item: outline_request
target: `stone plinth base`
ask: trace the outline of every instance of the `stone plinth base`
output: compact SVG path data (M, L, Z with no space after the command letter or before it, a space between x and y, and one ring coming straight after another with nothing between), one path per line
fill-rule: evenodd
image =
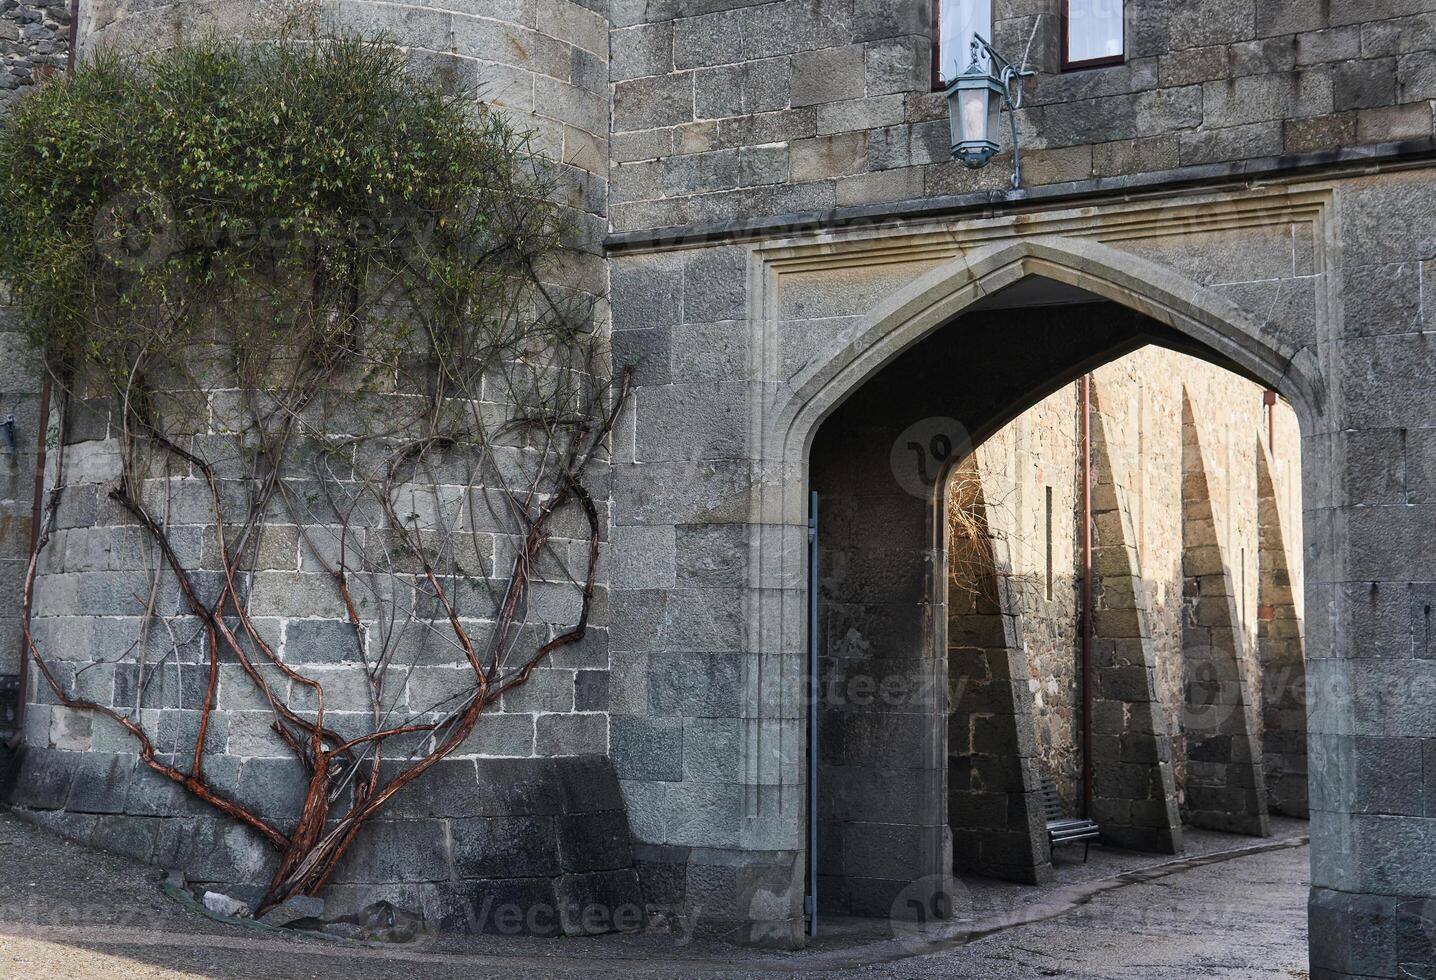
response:
M346 914L381 899L423 914L428 926L442 931L553 936L636 930L645 924L645 906L631 852L627 817L611 762L601 757L445 760L407 788L368 823L323 894L330 914ZM191 882L253 902L260 897L278 856L259 835L216 812L126 754L85 753L25 748L9 797L16 814L79 842L185 873ZM266 816L298 811L279 807L301 787L299 769L287 760L240 760L217 756L212 774L217 785ZM280 816L273 816L282 831L290 828Z

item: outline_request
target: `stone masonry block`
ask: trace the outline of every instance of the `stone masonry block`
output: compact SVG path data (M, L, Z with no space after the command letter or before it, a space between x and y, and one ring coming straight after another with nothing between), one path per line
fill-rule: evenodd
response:
M868 166L868 139L865 133L853 132L838 135L795 141L790 145L790 161L791 173L794 180L811 180L859 173Z
M722 149L711 152L672 156L664 162L663 192L670 197L732 189L739 186L741 173L741 155L739 149Z
M1336 114L1284 121L1284 147L1289 152L1298 153L1329 149L1352 144L1356 138L1356 115L1352 113Z
M609 686L610 674L608 670L579 670L574 673L574 709L581 712L609 710Z
M481 786L477 779L475 762L470 759L448 758L431 767L413 781L405 791L395 796L385 809L385 816L393 818L463 817L476 811L473 800L476 795L491 796L496 792L493 786ZM398 765L387 762L381 769L381 778L390 778L398 773ZM508 786L500 786L497 791L501 795L505 795Z
M663 75L673 69L673 21L662 21L612 31L610 37L610 71L614 82L647 76Z
M684 266L684 318L687 323L702 323L743 319L747 312L747 270L748 254L745 249L731 247L698 251L690 255Z
M666 781L677 781L683 779L682 722L676 719L658 719L636 718L616 715L611 720L611 749L614 765L624 779L648 779Z
M635 386L642 386L670 383L673 379L671 361L673 344L671 327L665 325L640 329L621 329L613 332L611 342L614 367L616 371L626 367L633 369L632 379Z
M1265 2L1257 4L1255 24L1257 34L1264 37L1316 30L1326 26L1326 4L1321 0L1269 0Z
M345 663L362 661L361 650L358 634L349 622L341 620L320 620L301 619L288 621L285 626L283 652L285 661L292 664Z
M858 0L854 4L852 23L855 39L868 41L904 35L924 35L931 30L930 13L923 3L910 0L900 0L894 3L887 0Z
M645 922L643 899L636 871L624 870L565 875L557 880L556 896L564 933L568 935L588 935L613 931L638 931Z
M620 809L560 816L557 822L559 852L564 872L569 873L627 869L633 865L628 824L624 811Z
M1204 125L1209 129L1229 128L1270 120L1327 114L1352 107L1334 103L1332 80L1325 75L1313 72L1291 72L1251 76L1208 82L1203 87Z
M743 14L740 9L718 11L693 17L683 17L673 22L674 39L673 52L675 66L680 69L728 64L742 61L744 56L742 20Z
M1396 91L1396 63L1392 58L1361 61L1348 61L1336 66L1334 74L1334 109L1339 112L1354 109L1363 109L1389 105L1395 101Z
M611 299L615 331L664 326L680 321L682 306L682 271L674 262L645 260L617 263L612 271Z
M566 715L562 714L540 714L536 720L535 751L541 755L563 756L597 754L606 754L608 750L609 734L609 718L604 713Z
M1422 101L1406 105L1382 107L1361 110L1358 114L1357 131L1359 141L1366 143L1398 142L1428 138L1432 131L1432 116L1429 103Z
M150 817L126 815L102 816L97 822L89 841L95 847L111 853L119 854L141 862L150 862L154 852L160 821Z
M792 62L791 104L794 108L859 98L865 95L865 49L861 44L802 52L794 56Z
M450 822L451 848L454 872L458 878L520 878L557 875L560 871L555 817L512 816L456 819Z
M736 654L654 654L650 659L649 696L652 709L656 716L736 717L739 702L741 661Z
M1296 45L1294 39L1287 37L1256 39L1228 47L1232 73L1236 75L1260 75L1293 70L1296 64Z
M58 752L36 747L27 747L18 763L19 769L9 800L16 805L35 810L51 810L63 808L70 794L72 777L84 756L78 753Z
M440 821L410 820L400 821L373 820L368 822L335 874L335 882L364 883L443 881L451 878L451 872L446 833Z
M614 87L613 106L613 132L620 132L678 125L694 119L694 78L691 72L676 73L616 82Z
M204 816L166 820L161 823L155 854L155 862L165 868L184 868L190 880L202 882L248 882L266 879L275 862L272 849L259 835L248 828Z
M1136 124L1137 136L1146 137L1166 135L1178 130L1194 128L1201 125L1204 119L1204 102L1202 86L1192 85L1178 88L1163 88L1144 93L1138 96L1136 104Z
M908 92L921 92L931 86L930 42L919 36L908 36L869 43L866 47L865 59L866 71L866 94L870 96Z

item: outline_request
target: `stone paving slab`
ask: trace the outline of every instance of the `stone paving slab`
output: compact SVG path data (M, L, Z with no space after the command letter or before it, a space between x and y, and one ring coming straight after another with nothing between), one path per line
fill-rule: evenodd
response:
M981 977L1182 978L1207 975L1302 980L1306 963L1305 897L1308 880L1308 849L1292 834L1271 843L1217 834L1189 841L1188 868L1161 867L1149 856L1095 850L1088 865L1059 862L1059 880L1051 888L1026 890L1028 909L1047 909L1051 918L917 956L933 936L871 923L831 930L812 950L797 954L755 952L659 935L560 940L454 938L400 948L346 944L229 926L189 912L163 896L155 869L73 844L6 814L0 814L0 859L9 872L0 877L0 976L36 978L170 978L215 977L275 980L330 976L367 980L402 976L426 978L644 976L681 977ZM1234 845L1269 849L1240 857L1226 857ZM975 901L989 917L1007 899Z

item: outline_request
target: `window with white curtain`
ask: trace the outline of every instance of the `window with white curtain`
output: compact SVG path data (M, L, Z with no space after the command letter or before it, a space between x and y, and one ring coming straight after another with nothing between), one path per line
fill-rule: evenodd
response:
M990 40L992 33L992 0L937 0L939 27L938 57L934 66L938 82L949 82L967 70L971 62L971 44L974 33Z
M1124 61L1124 0L1063 0L1063 67L1067 69L1116 64Z

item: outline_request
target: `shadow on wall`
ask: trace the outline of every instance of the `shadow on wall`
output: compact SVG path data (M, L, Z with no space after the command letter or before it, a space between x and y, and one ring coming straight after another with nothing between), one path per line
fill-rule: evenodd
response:
M1005 539L992 533L992 521L975 460L970 457L948 480L948 644L950 707L948 742L948 819L953 831L954 868L1021 882L1035 883L1051 878L1042 814L1037 739L1020 604L1016 600Z

